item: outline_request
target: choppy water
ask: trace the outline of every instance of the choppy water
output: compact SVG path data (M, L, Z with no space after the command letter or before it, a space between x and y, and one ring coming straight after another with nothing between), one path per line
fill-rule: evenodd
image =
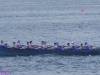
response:
M58 42L62 44L66 45L66 43L74 41L76 45L77 44L84 43L85 41L90 42L88 43L92 45L99 46L100 48L100 39L99 41L100 33L100 0L76 0L78 1L72 0L24 0L15 0L17 1L11 0L0 0L0 39L3 40L11 45L13 41L21 40L22 44L26 44L26 41L30 41L31 40L36 44L40 45L40 41L44 40L49 44L53 45L53 42ZM34 75L55 75L86 75L88 74L93 75L99 75L99 70L100 64L99 66L100 61L99 56L62 56L56 55L58 56L52 55L39 55L41 56L23 57L0 57L0 71L8 71L10 75L27 75L25 74ZM84 8L84 12L80 12L82 8Z
M4 57L0 58L0 70L2 71L6 71L10 74L8 75L28 75L26 74L31 75L99 75L100 73L100 60L99 56L68 56L52 55L40 55L38 56L29 56L25 57L24 55L24 57L20 56L16 57Z

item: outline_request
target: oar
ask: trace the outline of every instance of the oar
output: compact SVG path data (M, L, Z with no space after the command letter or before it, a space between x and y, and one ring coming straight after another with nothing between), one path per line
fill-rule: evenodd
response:
M49 45L50 50L52 50L53 53L58 56L58 55L54 50L56 49L52 49L54 46L51 46Z
M94 46L92 46L97 48L93 49L94 50L98 52L100 55L100 52L96 49L99 49L100 51L100 47Z
M31 56L27 51L26 49L22 49L30 56Z
M52 49L51 49L55 55L59 56L58 55L56 52L54 52L55 48L54 50Z
M95 46L95 43L94 46L89 45L92 47L96 47L95 49L91 48L96 51L100 54L100 52L96 49L100 49L100 47Z
M67 49L64 48L69 46L63 46L64 50L66 50L70 55L74 56L74 54L69 51L71 50L67 48Z
M74 56L74 54L70 52L70 49L67 49L66 51L73 56Z
M27 46L22 46L26 48L23 48L22 49L30 56L32 55L28 52L27 51L26 49L27 49Z
M42 51L41 53L42 47L41 46L35 45L34 46L35 48L33 49L37 50L43 55Z
M83 51L85 50L80 50L84 52L83 53L87 54L85 55L91 55L85 52Z
M18 56L13 49L13 46L11 49L16 56L18 57Z
M41 48L38 48L38 50L41 54L42 55L43 55L42 50L41 52L42 48L43 47L39 46Z

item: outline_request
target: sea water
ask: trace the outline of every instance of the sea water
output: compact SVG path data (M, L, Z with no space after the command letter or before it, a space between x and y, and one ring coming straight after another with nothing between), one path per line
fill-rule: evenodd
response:
M68 41L70 43L73 41L76 45L80 45L81 43L88 42L88 44L100 47L100 0L51 0L4 0L0 0L0 39L5 41L3 42L7 43L6 42L11 46L12 46L12 42L16 42L20 40L22 44L26 45L26 42L32 40L34 44L39 45L41 45L40 41L46 41L48 46L49 45L53 45L54 42L59 42L60 45L67 45ZM89 75L87 74L94 75L99 75L100 65L99 66L100 61L99 56L71 56L51 55L37 55L35 56L24 56L4 57L0 57L0 74L7 72L7 74L12 75L61 75ZM84 9L84 11L81 10Z

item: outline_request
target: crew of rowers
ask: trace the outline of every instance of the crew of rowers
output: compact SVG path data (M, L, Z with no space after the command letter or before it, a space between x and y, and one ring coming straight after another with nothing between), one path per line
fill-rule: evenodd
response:
M54 46L46 45L46 42L45 41L41 41L41 46L35 45L34 45L32 41L28 42L27 41L27 46L23 45L20 44L20 40L19 39L17 43L15 42L13 42L13 48L24 49L28 48L29 49L40 49L41 48L47 50L53 49L62 50L68 49L69 50L92 50L93 49L91 45L88 45L88 43L86 41L83 45L83 43L79 46L75 45L73 41L71 44L69 43L67 43L67 46L62 46L58 44L60 43L56 42L55 41ZM11 48L8 44L3 42L3 40L1 40L1 45L0 46L3 47L7 48Z

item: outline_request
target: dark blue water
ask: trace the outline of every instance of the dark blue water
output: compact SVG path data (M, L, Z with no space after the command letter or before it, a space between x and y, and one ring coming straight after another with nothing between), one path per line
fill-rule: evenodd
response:
M45 41L46 41L48 45L53 45L54 42L58 42L62 45L66 45L69 41L70 43L74 41L76 45L80 45L80 43L83 43L87 41L90 45L94 45L100 47L100 21L100 1L98 0L76 0L78 1L72 0L26 0L28 1L23 0L19 0L15 1L11 0L0 0L0 39L12 46L12 42L15 41L20 40L22 44L26 44L26 42L32 40L35 44L40 45L40 41L44 40ZM5 57L0 57L0 72L5 71L9 72L9 75L27 75L25 74L34 75L88 75L86 74L95 75L99 75L99 66L100 61L99 56L69 56L51 55L40 55L36 56L31 56ZM82 8L84 8L84 12L81 12Z

